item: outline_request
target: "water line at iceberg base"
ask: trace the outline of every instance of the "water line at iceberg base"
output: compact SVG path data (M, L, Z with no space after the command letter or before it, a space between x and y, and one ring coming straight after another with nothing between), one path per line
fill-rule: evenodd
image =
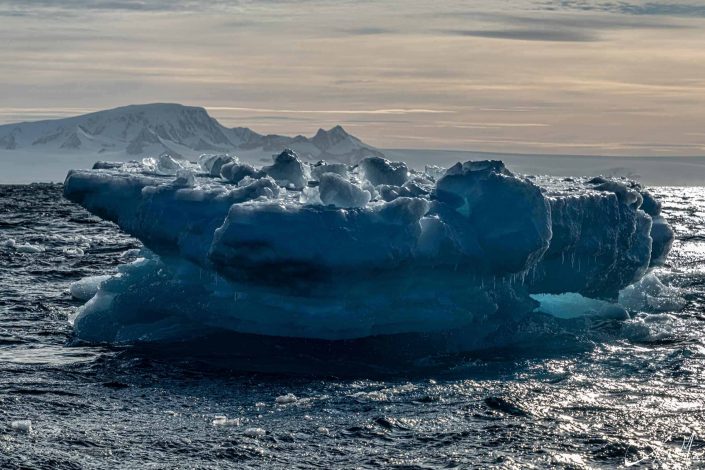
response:
M73 170L66 176L64 196L144 242L138 260L120 267L114 277L82 280L72 285L72 295L88 302L71 318L77 339L92 343L199 346L213 353L247 356L248 367L271 368L271 357L279 356L280 366L296 368L297 355L322 358L349 357L359 362L427 358L433 355L503 347L529 340L538 320L549 336L553 325L587 319L622 320L648 303L666 302L674 296L650 271L664 262L673 241L673 232L661 213L660 203L640 185L630 180L596 177L562 178L514 175L499 161L468 162L443 170L431 166L418 172L401 163L370 156L353 165L302 162L291 150L276 156L272 164L259 169L224 155L203 155L196 164L163 157L128 163L97 163L92 170Z

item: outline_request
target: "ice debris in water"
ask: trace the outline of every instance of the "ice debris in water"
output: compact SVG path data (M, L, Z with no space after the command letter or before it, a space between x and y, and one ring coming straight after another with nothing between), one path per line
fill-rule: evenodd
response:
M21 432L27 433L31 433L32 431L32 421L30 420L16 420L11 422L11 428L14 430Z
M627 287L620 292L618 300L621 305L630 310L636 312L655 312L678 311L682 310L685 306L686 302L678 288L670 287L663 284L659 279L655 273L649 273L639 281Z
M70 256L74 256L79 257L84 255L85 254L83 249L79 247L67 247L62 250L65 255Z
M45 247L38 245L34 245L27 243L17 243L13 240L8 240L6 246L15 250L15 252L32 254L39 253L46 251Z
M212 426L240 426L242 421L238 418L228 418L224 415L216 415L212 421Z
M288 394L280 396L278 396L274 401L278 404L286 404L293 403L297 401L297 397L293 394L292 393L288 393Z
M499 161L461 162L444 171L431 166L424 172L378 157L365 158L355 165L320 162L309 165L288 149L275 157L272 164L258 169L227 155L205 155L172 178L161 177L141 163L96 164L93 170L71 170L64 185L65 196L141 240L145 246L139 259L118 268L119 274L98 286L96 294L76 313L74 333L83 340L116 343L175 340L219 329L261 335L337 340L396 334L455 332L443 337L448 349L482 346L484 339L496 337L502 326L540 311L562 316L595 315L624 318L625 308L616 303L620 291L644 278L652 266L662 263L671 248L673 233L660 212L660 203L637 183L625 179L528 177L514 174Z
M243 434L248 437L255 438L260 438L265 436L266 434L266 430L262 428L252 427L254 428L248 428L244 430Z
M22 253L40 253L46 251L45 247L38 245L34 245L27 243L17 243L15 239L5 239L0 245L10 250Z

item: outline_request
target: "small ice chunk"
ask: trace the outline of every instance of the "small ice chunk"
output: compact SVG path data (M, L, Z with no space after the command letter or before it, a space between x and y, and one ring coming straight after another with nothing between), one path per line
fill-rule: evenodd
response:
M32 431L32 424L31 420L16 420L11 422L11 428L20 432L29 433L33 432Z
M233 418L229 419L224 415L216 415L212 421L212 425L217 426L240 426L241 422L240 418Z
M611 192L615 194L620 202L637 208L641 207L643 200L643 196L636 190L634 188L623 182L607 179L603 177L596 177L588 181L589 184L593 184L595 189L599 191Z
M655 199L651 193L647 191L642 191L641 194L643 199L641 207L646 213L653 217L659 216L661 212L662 206L661 202Z
M360 399L364 399L374 401L388 401L388 396L384 392L378 391L373 391L367 392L362 391L356 392L349 396Z
M150 171L160 175L175 175L179 170L183 169L183 165L168 154L162 154L156 159L151 157L142 159L142 164Z
M434 180L437 180L441 178L444 174L446 170L446 169L440 166L434 165L426 165L425 168L425 173L426 175Z
M248 437L254 438L258 438L263 437L266 435L266 431L262 428L248 428L244 430L243 434Z
M127 259L139 257L141 249L134 248L133 249L129 249L123 252L119 257L121 259Z
M102 283L111 277L110 275L100 275L98 276L93 276L82 278L82 279L71 284L69 289L71 296L79 300L88 301L96 294Z
M168 154L163 154L158 157L156 169L157 173L164 175L174 175L183 169L183 165Z
M195 177L192 171L185 169L181 169L176 172L176 177L173 184L179 187L193 187L195 184Z
M386 185L379 185L377 189L381 198L388 202L400 197L424 197L429 194L429 192L413 181L409 181L402 186Z
M287 187L291 184L292 189L301 189L307 185L307 181L303 164L295 152L289 149L286 149L274 158L274 164L262 168L263 172L274 179L279 185Z
M96 161L92 167L93 170L99 170L114 169L122 167L126 163L122 162L100 161ZM143 158L143 165L146 165Z
M657 215L652 217L652 225L650 233L652 240L652 249L650 265L655 266L664 265L666 257L670 251L675 237L673 230L662 215ZM651 207L650 210L656 210Z
M251 165L245 163L241 164L234 161L223 165L220 171L221 178L233 183L238 183L246 177L258 178L256 176L262 174Z
M67 247L62 250L64 254L65 254L69 256L82 256L85 254L83 249L79 247Z
M33 245L26 243L28 244L14 244L14 248L17 252L24 253L40 253L45 251L44 247L40 245Z
M654 273L649 273L639 281L621 290L619 294L619 303L626 308L634 312L642 311L647 312L680 311L685 307L686 302L677 288L667 286L662 283Z
M326 173L334 173L346 178L348 177L348 169L347 165L340 163L328 163L324 161L321 161L311 166L311 175L314 180L320 180L321 176Z
M323 205L323 204L320 198L320 193L318 187L304 187L302 191L299 199L302 204L315 205Z
M297 401L297 397L293 394L292 393L288 393L288 394L280 396L275 399L276 404L286 404L293 403Z
M333 173L325 173L320 176L319 194L321 202L325 205L331 205L341 208L357 208L364 207L371 200L371 195L369 191L363 189L337 174Z
M7 248L15 248L16 244L16 241L13 239L6 239L1 245Z
M382 184L401 186L406 182L409 176L409 171L407 165L402 162L392 162L386 159L379 157L366 157L360 161L359 166L362 171L363 175L372 185L376 186Z
M202 154L197 161L203 171L211 176L220 176L221 169L226 164L237 160L226 154Z
M156 167L156 159L152 157L145 157L147 158L143 158L141 162L147 171L155 171ZM98 162L94 165L94 169L97 169L98 163L102 162ZM108 169L110 168L105 168Z

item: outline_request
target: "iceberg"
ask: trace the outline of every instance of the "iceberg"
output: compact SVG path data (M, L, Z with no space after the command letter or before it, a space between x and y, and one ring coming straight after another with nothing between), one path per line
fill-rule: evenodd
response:
M183 163L176 176L157 174L145 163L98 164L91 170L72 170L65 180L64 196L141 240L145 247L134 262L120 266L114 277L84 283L96 292L72 319L76 337L89 342L128 343L185 340L220 331L271 337L337 341L407 334L450 335L453 343L477 345L501 331L503 326L540 313L573 316L581 312L625 312L615 305L621 290L643 279L651 267L664 261L674 237L654 197L634 181L611 178L561 178L514 175L501 161L460 162L444 171L434 166L423 172L379 157L367 157L357 165L305 163L290 149L274 157L273 164L259 169L239 164L237 158L206 155L196 164Z

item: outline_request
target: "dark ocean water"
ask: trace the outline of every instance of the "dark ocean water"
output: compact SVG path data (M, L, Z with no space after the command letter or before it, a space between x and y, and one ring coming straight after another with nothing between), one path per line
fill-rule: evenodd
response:
M73 340L67 318L80 304L67 293L70 283L86 276L113 273L117 265L128 262L140 243L62 198L60 185L0 186L0 468L412 468L580 468L632 466L670 468L705 466L705 188L654 188L678 236L667 266L656 271L660 280L673 288L673 299L625 321L589 320L562 322L540 319L519 331L527 340L521 348L487 351L427 362L419 369L386 374L351 372L351 357L332 358L323 369L295 367L306 359L291 356L281 369L289 368L297 374L242 372L236 361L191 354L183 347L172 354L133 348L111 348L82 345ZM24 430L18 420L31 420L31 432Z

